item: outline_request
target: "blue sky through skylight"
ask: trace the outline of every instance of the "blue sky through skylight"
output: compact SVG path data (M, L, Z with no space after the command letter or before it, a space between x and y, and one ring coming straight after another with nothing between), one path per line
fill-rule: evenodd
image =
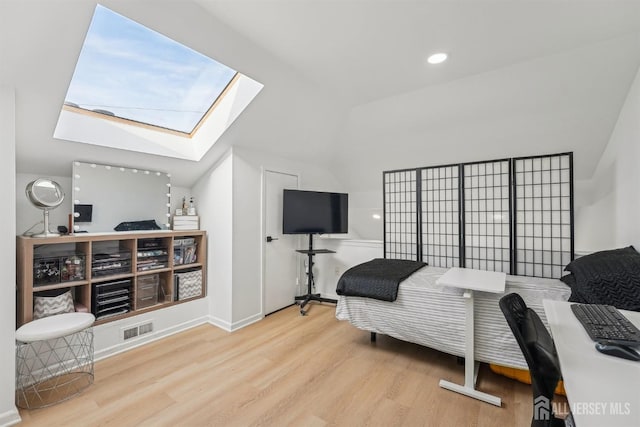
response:
M97 6L64 102L71 103L88 110L106 110L119 117L187 133L191 133L200 120L235 75L236 71L226 66L102 6Z

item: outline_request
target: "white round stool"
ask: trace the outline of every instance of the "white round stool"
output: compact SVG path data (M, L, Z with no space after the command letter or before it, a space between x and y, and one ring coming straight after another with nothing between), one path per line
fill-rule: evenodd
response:
M93 383L94 373L93 324L95 320L94 315L89 313L64 313L32 321L21 326L16 332L16 403L18 407L31 409L45 407L71 398Z

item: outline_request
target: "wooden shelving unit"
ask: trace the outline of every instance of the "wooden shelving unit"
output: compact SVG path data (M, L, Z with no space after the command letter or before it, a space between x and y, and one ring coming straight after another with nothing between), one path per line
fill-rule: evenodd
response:
M120 232L110 233L80 234L47 238L17 237L17 328L33 319L33 309L34 293L69 288L73 290L74 300L91 310L93 285L117 280L130 279L132 283L131 302L131 311L123 314L96 321L96 325L163 308L206 296L206 262L207 256L206 231L194 230L184 231L161 231L124 233ZM43 256L55 256L62 253L74 254L84 259L84 276L83 280L61 281L54 283L34 283L34 260ZM120 271L116 274L108 274L92 277L92 261L95 254L100 252L106 244L131 253L130 266L126 272ZM168 251L167 267L138 271L138 251L139 243L148 239L161 239L162 245ZM200 295L186 300L174 301L174 272L181 272L190 269L202 269L202 291ZM166 298L160 297L156 305L136 310L136 285L138 278L157 273L160 277L161 294ZM184 238L193 238L195 245L195 262L187 264L174 264L174 241Z

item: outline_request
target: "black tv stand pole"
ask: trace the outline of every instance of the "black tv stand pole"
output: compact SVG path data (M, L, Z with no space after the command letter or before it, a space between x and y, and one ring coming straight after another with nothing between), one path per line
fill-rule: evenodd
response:
M312 301L326 302L331 303L337 303L335 299L324 298L318 293L312 293L312 287L314 283L313 274L313 257L317 254L322 254L335 253L335 251L324 249L313 249L313 234L309 234L309 250L296 250L296 252L302 253L308 255L307 290L307 294L298 296L295 297L296 303L300 305L300 314L304 316L308 313L304 309L306 305Z

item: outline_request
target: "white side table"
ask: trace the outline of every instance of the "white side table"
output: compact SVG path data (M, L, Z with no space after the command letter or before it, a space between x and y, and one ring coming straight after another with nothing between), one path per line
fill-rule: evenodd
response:
M71 398L93 383L94 373L93 325L95 318L91 313L65 313L36 320L25 324L16 331L16 405L22 408L34 409L52 405Z
M465 352L465 381L463 386L444 380L440 380L440 387L501 407L501 398L480 391L475 388L479 364L475 362L474 345L474 308L473 291L479 291L495 293L504 293L506 277L504 273L454 267L450 269L435 282L440 285L465 289L464 293L466 313Z

